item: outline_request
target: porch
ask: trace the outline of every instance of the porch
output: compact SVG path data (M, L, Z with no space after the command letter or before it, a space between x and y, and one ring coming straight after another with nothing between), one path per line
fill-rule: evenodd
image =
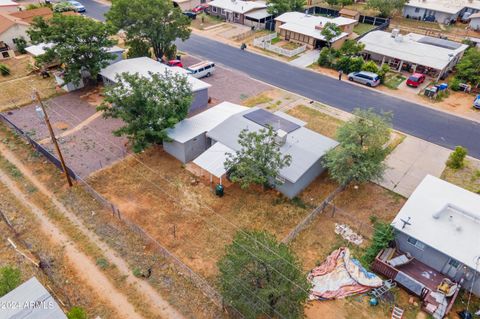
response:
M440 319L445 318L450 311L460 290L460 286L447 276L441 273L413 258L393 248L388 248L381 251L377 256L372 266L372 270L379 274L395 281L409 292L414 294L422 299L422 310L430 314L436 319ZM403 263L392 266L394 259L400 256L406 256ZM441 285L447 285L447 291L440 289Z

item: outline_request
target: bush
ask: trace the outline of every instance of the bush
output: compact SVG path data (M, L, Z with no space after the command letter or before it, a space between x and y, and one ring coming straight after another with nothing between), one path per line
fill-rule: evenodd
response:
M466 156L468 153L467 149L461 146L457 146L453 152L450 155L446 163L446 165L450 168L455 169L459 169L463 167L464 165L464 160Z
M147 42L143 40L139 39L133 39L135 40L127 41L126 45L129 47L127 53L127 58L148 57L150 57L150 44Z
M67 314L67 318L70 319L87 319L87 315L84 309L80 307L78 307L74 306L76 307L72 307L70 311Z
M19 37L21 38L15 38L12 40L13 42L16 46L18 51L22 54L23 54L27 53L25 49L27 46L27 42L24 37Z
M10 70L6 65L2 64L0 64L0 74L3 76L8 76L10 74Z
M366 71L376 73L378 74L379 69L377 65L374 61L366 61L362 66L362 71Z
M343 56L338 60L336 64L336 68L337 70L341 70L346 74L353 72L359 71L361 70L364 63L364 61L362 57L353 57Z
M21 281L21 273L19 269L13 267L7 266L3 266L5 267L0 268L0 297L1 297L5 295L20 285Z
M393 228L390 224L381 222L376 222L374 226L374 232L371 244L369 246L364 253L360 259L362 264L367 267L371 265L380 251L388 247L390 242L394 240L394 233Z
M387 73L390 72L390 68L387 64L383 64L378 71L378 73L377 73L379 76L382 84L384 83L386 76Z
M461 89L460 85L462 82L461 80L456 77L454 77L450 80L449 85L450 89L452 89L454 91L460 91Z
M176 58L177 52L177 48L175 44L172 44L165 52L165 56L167 60L177 59Z
M319 66L328 67L330 67L332 64L332 56L330 48L324 47L320 52L319 58L318 58L317 62Z

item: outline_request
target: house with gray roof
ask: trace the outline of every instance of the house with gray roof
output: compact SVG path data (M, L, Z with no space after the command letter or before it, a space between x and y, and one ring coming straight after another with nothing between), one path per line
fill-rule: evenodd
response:
M290 155L292 160L290 165L281 169L277 178L279 183L276 189L291 199L296 196L324 171L322 160L327 151L337 146L338 142L306 128L306 123L300 120L280 111L272 113L260 108L249 108L225 102L204 112L211 112L216 115L217 124L213 126L199 123L213 123L212 116L208 115L200 118L201 114L179 123L169 132L169 136L174 144L181 143L185 145L189 143L197 142L198 147L175 148L176 151L172 152L172 147L167 142L164 147L167 152L185 162L191 159L197 154L192 163L206 172L221 183L225 180L227 172L224 165L228 153L233 154L241 149L238 140L241 131L245 129L256 132L270 126L277 132L277 137L282 155ZM193 133L185 134L186 127ZM230 115L226 114L228 108ZM203 152L199 152L203 147ZM193 126L192 121L196 122Z
M67 317L52 296L38 280L34 277L33 277L7 294L0 298L0 304L2 307L0 310L0 319L67 319Z
M478 12L480 12L480 0L410 0L404 5L403 12L403 17L445 24L449 24L454 23L459 18L463 20L469 16Z

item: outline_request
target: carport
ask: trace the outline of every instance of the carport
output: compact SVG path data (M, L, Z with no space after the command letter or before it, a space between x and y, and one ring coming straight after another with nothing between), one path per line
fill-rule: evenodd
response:
M246 25L255 27L257 29L261 29L265 28L265 24L269 21L273 20L273 15L269 13L268 13L267 9L259 9L245 14L245 18L244 23Z

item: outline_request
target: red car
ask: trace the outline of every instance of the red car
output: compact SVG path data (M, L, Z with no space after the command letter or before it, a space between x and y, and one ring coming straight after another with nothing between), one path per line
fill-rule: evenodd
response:
M192 9L192 12L196 13L200 13L204 11L208 8L209 5L207 4L200 4L198 5Z
M183 65L181 61L179 60L171 60L167 62L167 65L173 67L183 67Z
M417 73L413 73L408 79L406 83L408 86L416 88L425 81L425 75L423 74Z

